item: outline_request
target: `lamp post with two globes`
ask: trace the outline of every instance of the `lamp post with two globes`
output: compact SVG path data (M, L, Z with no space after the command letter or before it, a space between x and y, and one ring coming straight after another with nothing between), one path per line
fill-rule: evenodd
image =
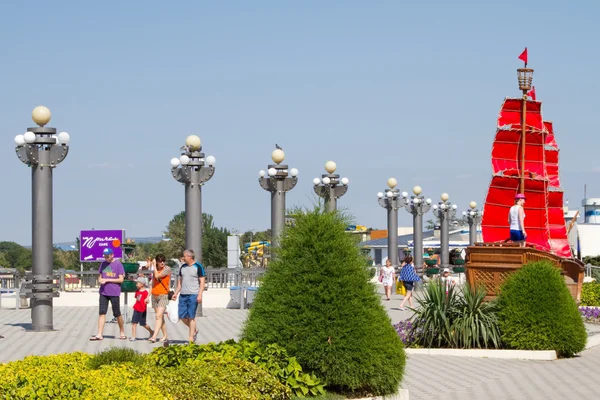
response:
M470 211L464 211L463 214L467 219L468 224L469 228L469 243L472 247L476 241L477 235L477 226L479 225L481 218L481 212L476 209L477 205L476 201L470 201L469 205L471 209Z
M349 180L345 177L341 179L338 174L335 174L336 168L336 163L332 161L327 161L325 165L325 169L328 173L322 175L322 179L316 178L313 179L315 193L319 196L325 199L325 207L328 212L334 212L337 208L337 199L343 196L347 192Z
M398 266L398 210L406 205L406 196L400 197L399 190L395 188L397 185L397 180L394 178L389 178L387 182L389 189L385 189L385 195L382 191L377 194L379 203L381 207L386 208L388 216L387 220L388 234L388 258L394 268Z
M216 160L214 156L209 156L205 158L205 154L202 151L201 139L195 135L191 135L186 138L185 145L181 149L183 154L178 158L171 159L172 175L177 181L185 185L185 233L186 249L192 249L195 253L197 261L202 262L202 185L211 179L215 171L215 164Z
M271 246L273 249L278 247L279 238L283 230L285 223L285 212L286 208L285 204L286 192L290 191L296 186L298 179L298 170L295 168L290 169L288 174L288 166L281 164L285 158L285 154L282 149L278 148L271 153L272 160L275 164L268 165L267 173L263 169L259 173L259 183L262 188L271 193Z
M423 261L423 215L429 211L432 203L431 199L425 199L421 194L423 189L419 186L415 186L413 189L414 196L411 196L410 200L406 201L405 209L413 215L413 243L414 265L419 271L422 267ZM402 195L405 199L409 195L404 191Z
M49 109L43 106L37 106L32 113L32 119L39 127L29 128L24 135L16 135L15 140L17 157L25 164L32 168L32 264L31 285L32 293L27 295L32 299L31 305L32 331L53 331L53 297L58 297L58 292L54 290L52 271L53 265L53 169L65 159L68 153L70 137L68 133L62 131L56 136L56 129L44 126L51 120L51 113Z
M446 192L441 195L441 200L437 205L433 205L433 213L440 221L440 247L441 263L443 268L447 268L450 262L449 257L449 223L456 213L457 206L448 202L449 196Z

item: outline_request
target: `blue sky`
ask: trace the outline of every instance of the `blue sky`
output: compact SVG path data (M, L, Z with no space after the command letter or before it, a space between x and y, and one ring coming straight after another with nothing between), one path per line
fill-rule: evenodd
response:
M385 189L388 177L397 177L401 191L421 184L425 195L437 200L443 191L463 210L471 199L482 203L491 177L490 153L498 110L505 96L519 96L515 70L523 64L516 58L527 45L538 98L543 100L544 119L553 120L561 154L561 179L571 207L579 206L586 182L589 196L600 196L597 124L600 57L596 47L598 3L584 0L570 5L542 1L489 3L478 1L465 2L341 1L286 1L205 1L3 2L0 6L0 47L3 51L0 105L2 190L0 239L31 244L31 173L15 156L13 138L32 126L31 109L43 103L54 113L50 125L71 134L70 156L54 171L54 242L74 240L81 229L125 229L128 236L157 236L184 206L184 188L171 177L169 162L190 133L201 136L205 152L217 157L217 172L203 190L203 210L214 216L216 224L240 231L270 227L270 196L257 185L258 170L267 168L275 142L285 148L287 164L300 170L299 183L288 195L288 206L314 203L312 179L323 174L326 160L336 160L339 174L350 179L349 191L338 203L354 215L358 224L384 229L387 213L378 205L376 193ZM400 225L410 225L410 214L400 211Z

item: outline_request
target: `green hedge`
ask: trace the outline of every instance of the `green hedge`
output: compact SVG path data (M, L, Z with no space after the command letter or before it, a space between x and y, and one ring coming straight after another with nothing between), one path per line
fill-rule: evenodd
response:
M600 283L596 282L587 282L582 284L581 302L581 306L600 306Z
M498 297L499 313L499 324L503 342L510 348L530 350L555 350L559 356L571 356L580 352L585 348L587 336L584 324L577 306L566 285L559 269L548 262L542 261L525 265L509 277L502 287Z
M240 359L225 360L215 355L209 359L191 361L182 366L171 368L158 367L152 362L136 363L119 361L119 353L112 350L106 355L91 356L83 353L62 354L47 356L29 356L22 360L0 365L0 398L21 399L87 399L142 400L152 399L179 400L197 399L208 400L218 399L225 400L252 399L288 399L291 393L289 389L280 383L278 378L254 364ZM94 364L92 359L99 356L105 361ZM92 364L99 369L91 369Z
M164 368L184 366L191 361L213 359L217 358L224 361L239 360L249 361L268 372L289 388L295 396L317 396L325 393L323 386L319 379L313 374L304 373L301 366L294 357L289 357L285 349L275 344L264 347L255 342L241 341L237 344L234 340L218 343L211 343L203 345L190 344L156 348L147 356L155 365Z

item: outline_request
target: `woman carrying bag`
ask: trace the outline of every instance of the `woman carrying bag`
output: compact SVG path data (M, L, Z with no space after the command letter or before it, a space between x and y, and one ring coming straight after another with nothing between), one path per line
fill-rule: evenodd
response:
M403 281L403 284L406 290L406 294L402 302L399 306L400 310L404 311L404 305L408 299L408 301L411 308L413 307L412 300L412 291L414 287L414 283L421 280L416 273L413 263L413 258L410 254L404 258L404 265L400 272L400 280Z

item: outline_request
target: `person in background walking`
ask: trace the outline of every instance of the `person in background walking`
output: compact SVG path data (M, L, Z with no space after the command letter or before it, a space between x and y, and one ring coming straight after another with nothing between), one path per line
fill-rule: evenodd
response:
M162 254L157 254L155 258L156 265L153 271L152 292L152 306L155 311L156 319L154 333L148 340L150 342L154 344L157 340L158 331L162 331L163 336L161 342L168 342L168 337L164 318L164 314L169 301L168 296L170 284L171 271L170 267L166 265L166 257Z
M91 341L99 341L103 340L103 333L109 301L111 303L113 315L117 320L120 332L119 339L123 340L127 339L124 329L124 321L120 311L120 304L121 284L124 280L125 274L124 267L120 261L114 259L114 254L112 248L104 248L103 255L105 260L100 265L98 272L100 276L98 280L100 284L99 297L99 308L98 329L97 334L89 339Z
M414 287L414 283L421 280L416 273L413 263L413 257L409 255L404 258L405 265L402 268L400 275L400 280L402 280L404 285L406 289L406 294L399 308L404 311L404 304L408 301L411 308L413 307L412 298L412 292Z
M205 273L203 265L195 260L195 254L193 250L189 249L184 251L183 255L184 263L180 266L178 283L173 298L175 301L179 295L178 312L179 319L189 328L189 341L194 343L197 338L198 332L195 319L197 307L202 301L202 297L205 285Z
M381 274L380 279L383 284L385 292L386 298L389 302L390 299L392 288L395 278L395 272L394 268L391 263L388 257L385 266L381 268Z

